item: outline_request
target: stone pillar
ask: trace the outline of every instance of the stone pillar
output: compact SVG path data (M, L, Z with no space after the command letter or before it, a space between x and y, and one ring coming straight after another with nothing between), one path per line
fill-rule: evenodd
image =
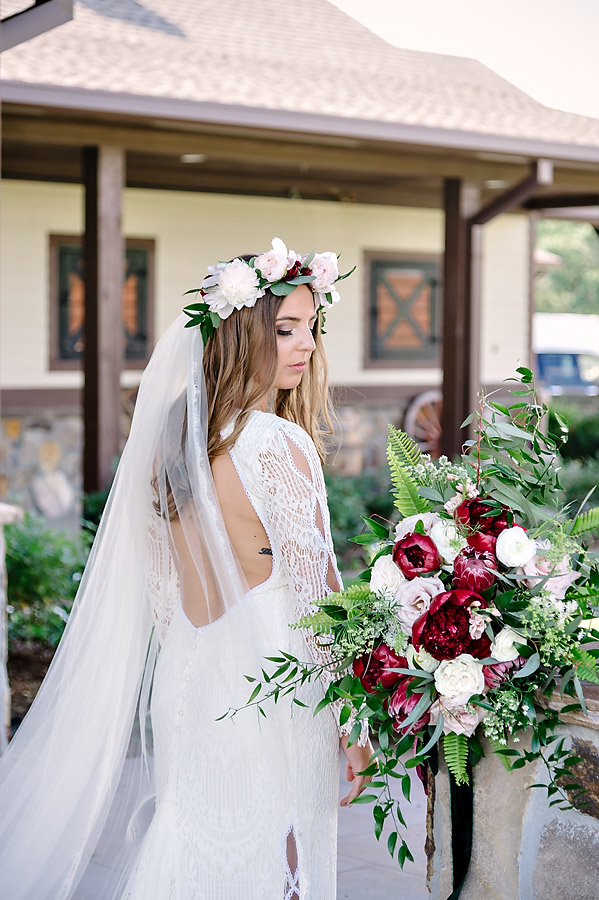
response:
M21 521L23 517L23 512L20 508L0 502L0 712L2 719L0 726L0 753L4 752L7 746L10 724L11 696L7 668L8 643L7 626L7 583L5 559L5 545L4 526Z
M546 771L542 762L536 762L514 772L507 772L501 760L482 739L486 756L473 769L474 801L473 839L471 863L459 900L564 900L571 897L577 900L596 900L599 895L597 872L599 853L599 691L591 687L587 701L589 717L579 713L565 714L561 734L567 734L573 753L584 760L575 770L580 783L587 791L588 805L585 812L574 810L563 811L549 805L546 792L540 788L528 789L529 784L546 782ZM433 798L428 810L429 856L428 885L434 900L446 900L451 893L452 867L448 775L446 767L440 764ZM565 701L556 694L550 703L558 709ZM521 749L527 743L524 737L515 747Z

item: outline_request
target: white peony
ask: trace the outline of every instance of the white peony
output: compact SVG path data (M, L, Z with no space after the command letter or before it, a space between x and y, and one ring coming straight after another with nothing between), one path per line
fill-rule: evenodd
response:
M406 650L406 656L409 668L415 668L415 664L425 671L431 673L439 666L439 661L436 660L423 646L417 651L411 643Z
M467 540L463 537L452 523L446 520L441 520L434 524L430 532L430 536L444 562L452 565L458 553L467 545Z
M435 513L423 513L411 516L405 518L398 523L395 530L395 541L398 541L409 533L413 532L418 522L422 520L425 534L430 536L432 529L440 520L439 516Z
M462 654L454 659L442 661L435 671L434 679L437 690L444 697L455 698L465 695L466 701L474 694L483 693L485 682L482 664L476 660L469 654Z
M491 656L499 662L507 662L515 660L520 654L519 650L516 645L516 642L520 644L526 643L525 639L510 628L506 626L499 632L491 646Z
M486 714L482 708L468 703L469 696L463 695L452 698L448 697L441 697L430 707L430 725L436 725L440 713L444 717L443 731L446 735L451 732L471 736Z
M395 595L397 603L395 614L402 630L411 637L413 624L421 615L429 609L432 598L446 589L443 583L437 576L431 577L416 577L400 584Z
M288 251L286 246L282 240L275 237L272 241L272 249L256 257L254 266L266 280L271 284L282 279L286 272L288 267Z
M394 596L401 583L405 580L405 576L401 570L393 560L391 555L385 555L377 559L372 568L370 583L370 589L374 592Z
M325 294L332 291L333 284L339 277L337 257L334 252L315 253L309 267L315 279L311 284L312 289L317 293Z
M526 565L535 556L536 550L536 544L534 539L529 538L524 530L519 525L504 529L498 536L496 544L496 556L502 564L508 567L517 567Z
M208 269L209 274L202 283L202 288L206 293L204 298L212 312L216 312L223 319L228 317L234 309L239 309L245 306L251 307L255 305L256 300L263 295L264 291L259 288L257 275L254 269L241 259L236 259L229 263L221 263Z

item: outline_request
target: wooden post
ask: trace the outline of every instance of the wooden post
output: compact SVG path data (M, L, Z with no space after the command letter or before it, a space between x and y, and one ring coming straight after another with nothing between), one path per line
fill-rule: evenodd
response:
M104 489L111 481L113 461L120 448L120 397L119 378L123 353L123 334L121 309L124 263L124 243L121 227L122 196L125 172L125 154L123 148L112 146L83 148L83 162L85 193L85 236L84 241L85 307L84 397L84 492L90 492Z

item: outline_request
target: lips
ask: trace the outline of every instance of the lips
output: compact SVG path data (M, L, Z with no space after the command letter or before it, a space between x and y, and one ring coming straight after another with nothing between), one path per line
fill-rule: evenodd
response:
M291 368L297 371L302 371L306 368L306 364L305 362L301 362L290 366L290 368Z

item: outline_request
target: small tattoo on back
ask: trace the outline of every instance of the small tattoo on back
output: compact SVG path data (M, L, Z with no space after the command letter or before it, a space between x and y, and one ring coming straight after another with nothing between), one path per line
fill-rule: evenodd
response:
M259 550L259 554L262 555L268 555L272 556L272 549L269 547L264 547Z

